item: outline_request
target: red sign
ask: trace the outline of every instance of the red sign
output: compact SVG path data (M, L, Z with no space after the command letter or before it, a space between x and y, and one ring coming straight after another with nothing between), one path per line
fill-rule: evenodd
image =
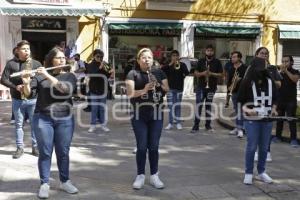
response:
M71 3L72 0L13 0L14 3L22 3L37 4L41 4L56 5L71 5L72 1Z

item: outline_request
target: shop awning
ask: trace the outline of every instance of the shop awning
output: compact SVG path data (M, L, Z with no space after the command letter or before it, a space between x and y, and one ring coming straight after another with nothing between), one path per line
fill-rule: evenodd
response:
M300 25L286 25L282 24L277 26L279 26L279 38L282 39L300 39Z
M109 27L109 34L114 35L141 35L160 36L179 36L181 33L181 31L183 24L181 23L133 23L128 22L130 23L110 23L108 27Z
M259 29L261 29L260 25L246 25L227 23L229 24L196 24L195 27L195 32L196 36L220 37L231 38L239 37L240 38L256 38L259 34L261 30Z
M110 10L110 6L106 4L99 4L101 3L91 6L93 5L87 4L83 4L78 3L70 6L59 6L47 5L25 4L19 4L11 3L7 1L1 1L0 10L0 15L24 16L103 16L106 12Z

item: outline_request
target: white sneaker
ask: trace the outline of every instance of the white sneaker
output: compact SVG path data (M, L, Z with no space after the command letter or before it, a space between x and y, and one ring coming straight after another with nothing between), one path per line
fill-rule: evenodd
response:
M70 194L73 194L78 193L78 189L72 184L70 180L66 181L65 183L61 183L60 185L60 189Z
M140 174L139 176L138 174L133 184L133 188L136 189L140 189L144 186L145 180L145 175L144 174Z
M91 126L88 130L89 133L91 133L95 131L96 129L96 125L91 125Z
M110 129L105 125L101 125L101 127L99 127L103 130L102 131L106 132L110 132Z
M271 153L269 152L267 153L267 157L266 161L268 162L272 162L272 160Z
M132 152L134 154L136 154L137 150L137 147L135 147Z
M10 124L12 125L15 124L15 120L10 120Z
M237 133L237 137L239 138L243 138L243 131L242 130L238 130Z
M177 122L176 127L178 130L182 130L183 127L182 126L179 122L178 124Z
M257 151L255 152L254 161L258 161L258 152Z
M164 188L164 184L159 178L158 173L155 174L150 176L150 184L154 186L155 188L160 189Z
M38 193L38 197L42 199L44 199L49 198L49 194L50 186L46 183L45 183L41 185Z
M173 128L173 125L169 123L165 128L165 130L169 130Z
M263 173L258 175L257 179L262 181L266 183L273 183L273 179L267 174L265 172Z
M253 181L253 175L251 174L245 174L244 180L243 183L247 185L252 185Z
M236 135L236 134L238 130L239 129L235 128L228 133L231 135Z

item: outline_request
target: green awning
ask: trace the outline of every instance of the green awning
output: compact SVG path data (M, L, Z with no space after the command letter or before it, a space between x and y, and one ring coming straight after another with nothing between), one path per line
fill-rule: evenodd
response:
M300 25L288 25L280 24L282 25L278 25L279 29L279 38L282 39L300 39Z
M181 23L112 23L108 25L109 30L109 34L112 35L138 35L143 36L141 35L156 36L180 36L182 27L184 25Z
M198 36L216 37L235 38L256 38L259 34L261 30L260 29L260 25L252 25L228 24L224 25L216 24L196 24L195 29L195 35Z

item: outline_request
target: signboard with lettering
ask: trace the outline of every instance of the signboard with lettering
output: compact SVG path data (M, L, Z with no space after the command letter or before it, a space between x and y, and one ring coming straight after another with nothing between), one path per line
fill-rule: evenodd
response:
M112 35L128 35L145 36L143 35L152 36L163 36L167 37L180 36L181 34L181 29L117 29L109 29L109 34Z
M66 19L44 18L22 18L21 22L22 26L22 29L26 29L43 30L66 30Z
M71 5L73 0L13 0L14 3L22 3L37 4L42 4L57 5Z

